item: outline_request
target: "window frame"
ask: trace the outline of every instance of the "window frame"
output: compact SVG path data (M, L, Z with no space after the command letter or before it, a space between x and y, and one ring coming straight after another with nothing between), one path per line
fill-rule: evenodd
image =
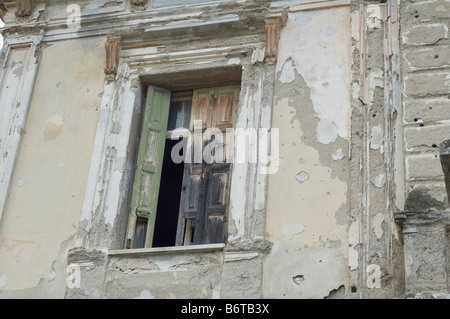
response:
M241 85L236 124L235 129L270 128L273 103L273 85L275 73L275 64L253 63L248 59L242 59L239 64L226 62L233 57L223 59L221 53L229 50L221 47L215 48L206 55L193 49L189 52L210 63L206 64L193 63L190 59L180 60L176 52L167 54L167 63L160 64L151 51L135 56L129 46L122 43L120 64L115 80L106 79L101 102L89 172L77 235L77 244L81 247L104 247L112 250L123 249L125 245L128 216L128 207L131 196L138 133L145 100L145 90L148 85L157 85L169 88L192 89L192 83L196 83L199 87L208 83L226 85ZM269 168L268 162L259 162L255 165L247 163L235 163L231 174L229 218L227 229L228 235L226 245L234 245L250 234L264 239L265 233L264 223L268 175L258 173ZM247 43L235 46L234 53L249 57L256 52L263 52L264 43ZM211 54L221 54L221 60L211 60ZM256 225L251 231L246 228L249 223ZM180 68L180 62L186 63ZM256 218L258 223L251 222Z
M223 107L229 107L231 113L225 128L235 127L237 109L239 102L240 85L227 86L216 86L212 88L202 88L186 91L173 91L149 85L142 119L141 138L137 152L137 162L131 200L126 236L125 249L133 249L152 248L156 223L157 210L163 165L162 157L167 140L171 139L174 135L179 138L187 138L193 130L193 99L197 92L212 92L210 105L206 106L211 108L211 117L207 122L211 122L214 117L223 117ZM147 191L156 193L150 206L155 209L143 210L136 206L136 195L142 192L142 188L140 167L142 163L143 153L150 152L155 152L154 157L158 158L156 179L153 181L154 185ZM180 206L177 214L178 216L176 237L174 246L205 245L212 227L205 224L201 230L203 238L200 242L193 243L195 225L196 217L184 215L184 202L182 193ZM172 102L185 101L191 99L188 128L183 127L169 130L169 121ZM155 109L160 107L164 109L164 120L159 121L166 127L159 127L160 133L158 137L158 148L149 150L149 136L145 133L152 119L151 117ZM222 227L223 240L212 242L214 244L226 242L226 223L230 199L229 188L231 177L231 163L219 163L221 168L226 167L226 181L221 192L225 192L224 197L222 223L217 227ZM147 218L144 247L136 247L135 243L138 225L137 220ZM190 191L186 181L190 176L190 166L184 161L184 172L182 182L182 190ZM212 180L213 172L218 171L214 166L210 173L210 166L215 163L208 165L208 170L202 172L202 180L205 179L207 186ZM164 100L164 104L158 105L154 98L154 92L161 90L170 98ZM205 203L198 203L205 206L212 193L208 188L201 188L199 201L205 198ZM225 94L232 93L230 105L221 105L220 100L224 91ZM208 219L206 206L201 213L200 220ZM217 122L218 126L223 126L224 122Z

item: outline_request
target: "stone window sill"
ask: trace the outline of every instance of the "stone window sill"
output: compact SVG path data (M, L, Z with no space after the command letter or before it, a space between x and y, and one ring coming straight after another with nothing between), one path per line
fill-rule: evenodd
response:
M119 256L127 256L129 257L145 255L166 254L178 254L182 253L203 252L215 251L224 250L225 244L221 243L219 244L196 245L188 246L180 246L166 247L150 248L132 249L110 250L107 254L112 257Z

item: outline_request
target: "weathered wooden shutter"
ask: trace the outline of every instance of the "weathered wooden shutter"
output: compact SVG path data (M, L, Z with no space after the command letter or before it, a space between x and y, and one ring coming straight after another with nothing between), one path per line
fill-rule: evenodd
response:
M230 164L224 163L216 163L208 164L204 162L200 164L186 164L181 198L180 213L178 223L176 244L181 245L219 243L224 243L226 236L226 231L225 227L227 219L227 209L229 193L230 169Z
M126 241L126 248L132 248L151 247L153 238L154 229L162 168L170 103L171 92L165 89L151 86L148 89L143 121L137 162L133 187L130 213L129 217Z
M185 168L177 232L176 245L220 243L225 241L230 178L230 165L224 157L222 162L207 163L204 159L201 163L195 163L195 154L191 153L191 163L186 163ZM194 124L196 120L203 123L203 131L207 128L217 128L225 134L227 128L233 127L236 115L239 91L239 86L233 86L210 89L194 90L191 118L191 129L195 139L198 132L194 132ZM190 141L190 148L194 145L195 141ZM210 141L205 141L204 146ZM194 146L194 152L198 151ZM222 137L224 143L226 138Z
M230 180L230 164L222 163L215 163L206 166L205 175L206 173L205 186L206 193L205 206L205 214L204 218L205 228L203 238L203 243L224 243L226 236L226 229L225 227L227 219L227 210Z
M176 240L176 245L200 244L202 240L201 234L204 228L204 222L202 217L204 213L204 200L205 178L203 171L203 163L198 164L192 163L186 163L185 168L180 205L180 212L178 222Z

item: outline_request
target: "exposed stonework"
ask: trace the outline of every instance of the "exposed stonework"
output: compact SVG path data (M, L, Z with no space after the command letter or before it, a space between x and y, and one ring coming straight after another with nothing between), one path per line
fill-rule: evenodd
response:
M130 0L130 3L133 5L139 5L147 3L148 0Z
M133 11L140 11L145 10L145 5L147 4L148 0L130 0L131 7Z
M450 86L448 70L449 59L448 23L450 19L448 15L449 9L447 1L434 1L430 3L421 1L407 1L402 3L401 9L402 19L401 47L402 51L402 73L404 86L405 132L406 143L405 147L407 188L411 191L417 188L431 188L429 194L446 205L446 200L441 195L444 189L443 180L443 174L439 159L439 144L449 138L450 131L449 126L446 122L448 112L442 112L442 106L449 104L448 95L450 91Z
M403 214L398 214L398 219L402 227L405 257L406 296L410 298L449 298L448 264L448 227L448 197L444 177L447 167L440 164L445 162L445 152L440 155L440 145L450 137L447 109L449 105L450 84L448 67L450 63L448 29L450 7L448 1L438 0L436 1L402 1L400 9L401 17L401 56L403 91L403 104L405 112L405 123L404 127L405 145L406 195L405 210Z

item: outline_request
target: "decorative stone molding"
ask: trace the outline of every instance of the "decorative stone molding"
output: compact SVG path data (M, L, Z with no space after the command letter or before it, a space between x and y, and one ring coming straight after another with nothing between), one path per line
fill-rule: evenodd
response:
M147 0L130 0L131 10L132 12L141 11L145 11L146 3L149 1Z
M278 44L280 32L281 28L284 26L287 19L287 10L283 10L278 12L273 12L270 17L266 20L265 31L266 39L265 58L276 58L278 53Z
M266 38L266 43L265 56L268 57L275 57L277 56L278 48L278 43L279 31L278 24L274 23L270 23L272 24L266 24L265 28Z
M0 0L0 18L4 23L4 19L7 12L7 8L5 7L4 2L3 4Z
M119 61L120 37L110 37L112 38L108 38L105 48L106 48L106 61L105 74L109 75L112 79L114 78L117 73L117 72Z
M130 0L130 4L133 5L143 5L147 3L147 0Z
M2 107L0 114L0 154L2 154L0 161L0 222L5 208L13 172L20 146L31 99L40 58L40 51L39 47L42 39L41 35L37 35L24 38L17 38L9 37L3 49L5 53L3 65L20 65L16 72L4 72L0 73L0 99Z
M32 16L31 15L32 13L32 0L16 0L16 11L15 13L16 17L22 17L20 18Z

